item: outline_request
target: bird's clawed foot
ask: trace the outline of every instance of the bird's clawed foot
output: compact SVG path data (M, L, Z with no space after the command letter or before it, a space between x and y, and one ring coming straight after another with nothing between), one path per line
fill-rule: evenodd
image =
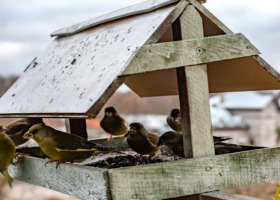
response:
M45 166L50 163L51 163L55 162L56 164L56 170L57 170L59 166L62 162L52 159L49 159L45 164Z
M25 158L26 157L30 155L28 154L27 154L16 152L14 158L16 158L16 161L12 163L14 164L17 164L23 162L23 161Z

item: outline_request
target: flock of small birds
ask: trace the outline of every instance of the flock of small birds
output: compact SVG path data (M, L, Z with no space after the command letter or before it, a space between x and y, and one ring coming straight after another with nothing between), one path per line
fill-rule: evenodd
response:
M11 188L12 179L8 172L8 166L13 163L13 159L16 155L16 146L21 145L31 138L36 141L41 150L50 158L46 163L56 162L56 169L62 162L80 162L86 159L99 154L116 153L120 155L95 162L87 165L99 167L113 168L170 161L169 159L164 159L155 156L159 151L163 145L167 146L175 156L171 160L175 160L184 157L183 141L181 117L180 109L173 109L167 117L166 122L174 131L169 131L160 135L148 131L143 124L136 122L132 123L128 126L125 120L122 118L114 107L107 107L103 118L100 122L100 125L104 131L110 134L108 141L111 145L114 136L124 136L125 140L130 148L139 155L128 155L123 152L118 151L113 148L96 144L76 135L60 131L46 125L41 118L24 118L13 122L5 127L0 126L0 171L5 177ZM216 154L220 154L240 151L241 146L222 142L231 139L230 137L217 137L213 136ZM142 155L149 155L147 157Z

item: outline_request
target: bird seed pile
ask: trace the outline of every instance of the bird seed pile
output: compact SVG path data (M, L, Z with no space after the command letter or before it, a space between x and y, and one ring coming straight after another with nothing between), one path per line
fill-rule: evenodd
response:
M173 160L177 160L180 158L176 156L170 157L161 157L157 156L151 157L153 158L142 156L144 157L129 155L118 155L120 156L113 157L109 157L103 160L99 160L99 161L87 164L85 165L88 166L103 168L109 168L107 169L123 167L136 166L140 165L156 163L172 161Z

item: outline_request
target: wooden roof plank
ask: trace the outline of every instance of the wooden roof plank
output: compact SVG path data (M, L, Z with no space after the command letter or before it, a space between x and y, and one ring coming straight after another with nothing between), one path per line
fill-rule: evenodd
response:
M0 113L6 116L20 115L25 116L29 114L38 114L47 115L50 113L65 114L68 116L74 113L88 113L96 102L100 101L101 97L116 78L116 77L122 73L139 49L139 47L143 45L153 36L153 41L158 40L171 24L173 19L178 17L180 13L178 10L182 11L184 7L179 8L175 4L161 8L156 12L135 16L128 18L119 20L109 24L97 26L69 37L58 37L53 41L44 54L36 60L31 65L8 91L4 95L0 100L1 105L5 105L0 108ZM142 30L146 30L144 35Z
M233 34L217 36L171 42L148 45L143 46L138 52L132 61L126 69L121 75L126 75L153 71L174 68L182 66L187 66L201 64L205 64L211 62L219 61L249 56L256 55L260 53L250 42L246 37L239 33L237 34Z
M180 0L149 0L134 5L117 10L86 21L67 27L58 30L52 33L51 36L63 36L75 34L82 31L87 29L104 23L123 18L139 14L147 13L168 5L178 2Z

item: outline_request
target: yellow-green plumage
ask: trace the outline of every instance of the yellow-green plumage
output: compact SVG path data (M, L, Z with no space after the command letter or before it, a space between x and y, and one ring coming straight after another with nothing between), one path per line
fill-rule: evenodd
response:
M15 146L13 142L6 134L6 130L1 127L0 134L0 171L5 177L11 188L12 186L11 184L13 179L11 177L8 172L8 166L13 163L12 162L16 151L15 148Z
M42 118L21 118L23 119L19 119L13 122L12 122L5 127L7 135L11 138L16 146L17 146L26 142L29 139L24 139L23 136L29 129L32 126L39 123L43 124Z
M112 138L112 135L117 136L127 133L128 129L128 127L125 121L118 113L114 107L107 107L105 110L105 114L103 118L100 122L100 126L104 129L103 130L111 135L110 138Z
M64 162L77 162L82 161L94 155L101 153L111 152L114 151L112 148L104 147L90 142L81 137L54 129L46 125L40 124L36 124L30 128L28 132L24 136L24 138L33 138L37 142L39 146L45 154L55 161Z
M130 129L126 135L125 136L129 147L133 150L141 155L144 155L149 154L150 156L154 156L158 150L157 144L159 137L159 136L152 133L148 132L142 124L138 123L131 123L130 125Z

